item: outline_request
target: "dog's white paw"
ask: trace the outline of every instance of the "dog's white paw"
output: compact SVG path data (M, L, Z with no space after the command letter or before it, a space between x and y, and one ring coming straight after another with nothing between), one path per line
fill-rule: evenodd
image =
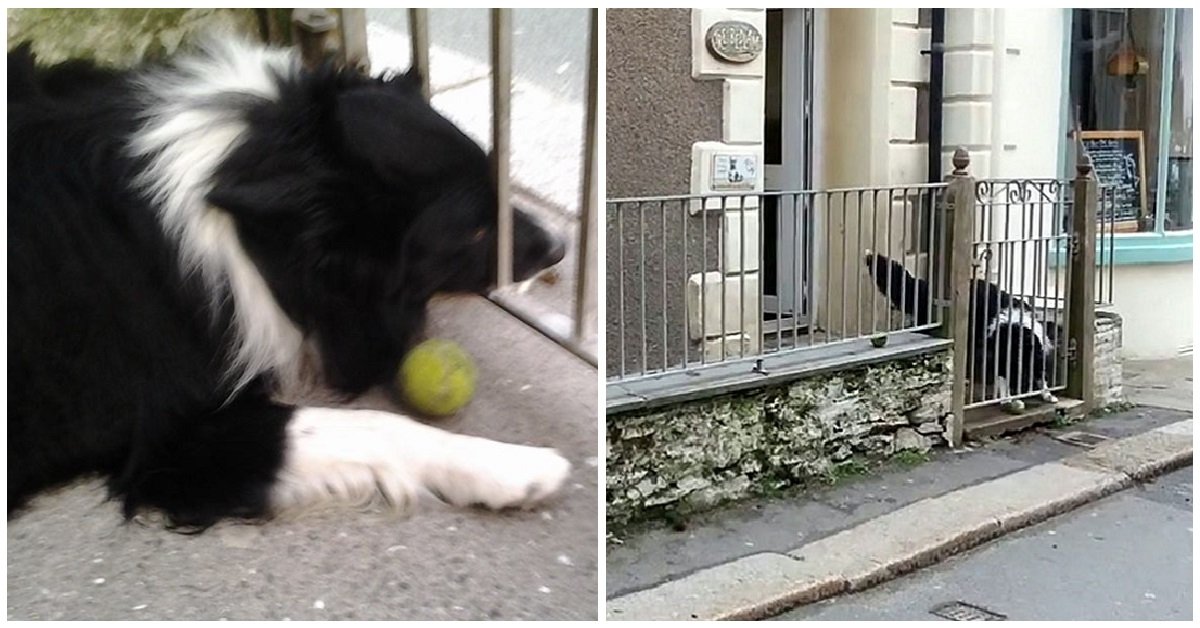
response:
M1041 394L1041 398L1044 402L1049 403L1056 403L1059 401L1058 398L1049 391L1043 391Z
M569 474L572 465L553 449L516 445L478 438L469 437L457 441L447 454L447 459L440 462L432 476L427 478L429 488L446 502L460 506L481 505L494 509L529 507L554 494L562 485Z

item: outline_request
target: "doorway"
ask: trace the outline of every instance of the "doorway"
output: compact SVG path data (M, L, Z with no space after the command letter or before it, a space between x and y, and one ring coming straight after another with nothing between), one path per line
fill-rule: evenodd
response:
M812 250L813 214L810 196L786 194L812 188L812 99L814 70L813 39L814 9L768 9L766 17L766 70L764 110L763 281L763 331L766 336L808 329L812 297Z

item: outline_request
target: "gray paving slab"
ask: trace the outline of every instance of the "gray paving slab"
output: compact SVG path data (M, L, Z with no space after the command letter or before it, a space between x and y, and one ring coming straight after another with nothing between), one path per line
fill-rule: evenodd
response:
M7 619L582 619L595 619L597 592L597 371L479 298L440 301L433 305L431 334L459 341L472 353L482 374L476 397L460 417L443 422L448 429L515 442L557 447L575 466L561 497L532 512L495 513L448 508L429 499L414 516L401 520L343 512L328 513L256 526L224 524L198 536L180 536L156 525L124 524L114 504L103 502L103 490L96 481L85 481L39 499L32 510L7 525ZM359 406L388 407L386 397L379 394L359 401Z
M1189 355L1175 358L1154 360L1124 360L1123 365L1123 388L1130 401L1138 404L1169 408L1184 411L1191 411L1193 407L1193 357Z

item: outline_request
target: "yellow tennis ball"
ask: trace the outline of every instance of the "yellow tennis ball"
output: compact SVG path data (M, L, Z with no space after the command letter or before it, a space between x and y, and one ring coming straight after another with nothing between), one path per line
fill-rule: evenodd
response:
M449 340L431 339L418 344L405 357L399 370L398 385L406 400L417 410L423 413L436 416L446 416L456 413L470 401L474 392L476 377L476 368L471 358L461 346Z

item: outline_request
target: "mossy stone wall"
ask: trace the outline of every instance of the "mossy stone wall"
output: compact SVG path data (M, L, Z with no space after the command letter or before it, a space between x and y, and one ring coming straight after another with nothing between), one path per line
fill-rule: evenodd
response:
M607 517L610 528L618 529L632 522L703 510L731 500L772 493L786 487L836 475L837 467L854 459L882 457L908 450L924 451L945 443L946 418L950 411L951 352L941 351L812 377L752 391L687 402L663 408L608 416L607 425Z
M1095 324L1094 376L1095 404L1096 408L1104 408L1112 405L1124 403L1126 399L1123 389L1123 367L1120 355L1120 349L1122 345L1122 320L1119 315L1113 312L1100 311L1096 313Z

